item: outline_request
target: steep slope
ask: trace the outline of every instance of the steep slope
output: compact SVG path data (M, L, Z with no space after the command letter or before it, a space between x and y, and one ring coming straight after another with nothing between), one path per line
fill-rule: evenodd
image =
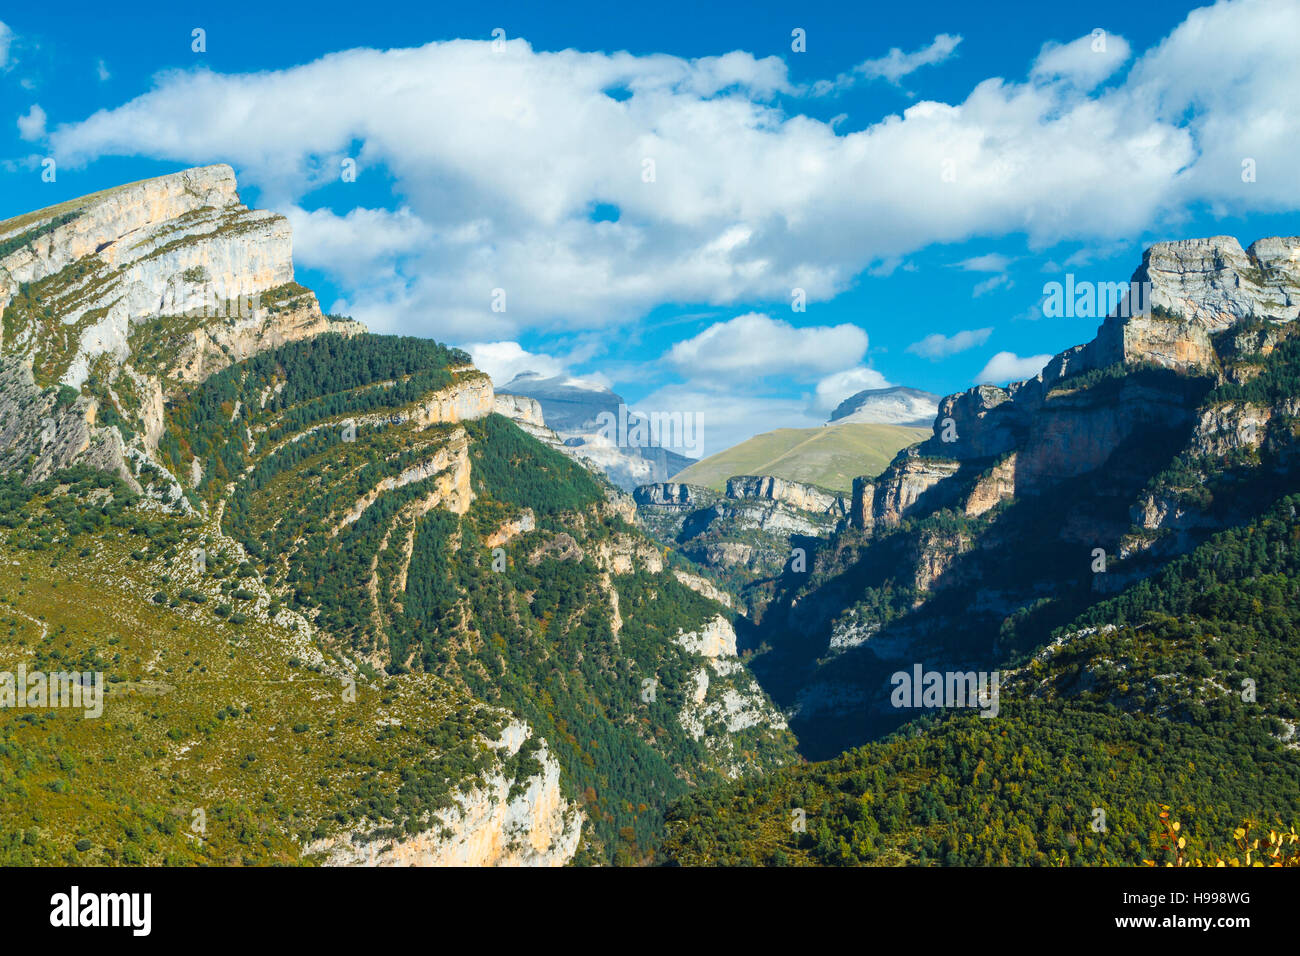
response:
M856 480L849 526L826 541L807 575L784 574L773 599L741 636L765 685L788 711L806 753L819 757L878 740L828 763L684 801L677 813L666 852L676 862L773 862L1136 863L1156 856L1159 805L1173 805L1202 857L1232 854L1234 830L1246 820L1291 826L1300 812L1295 737L1300 685L1294 665L1298 467L1300 344L1295 328L1298 239L1262 239L1245 251L1230 238L1155 245L1133 277L1149 309L1108 317L1094 341L1059 354L1036 378L1001 389L985 386L942 400L933 438L901 453L881 476ZM949 698L953 677L1002 673L993 714ZM918 671L938 675L938 694L930 701L895 692ZM795 834L788 823L794 809L807 815L808 832Z
M727 480L724 495L698 486L670 483L639 486L632 495L643 527L671 549L672 557L682 556L682 570L690 568L705 575L730 593L728 599L745 611L756 602L765 602L771 583L787 565L804 566L807 552L847 520L849 498L816 487L769 476L736 476Z
M18 276L3 314L5 359L0 402L9 411L0 438L4 519L0 526L0 595L12 611L2 666L104 672L110 688L100 720L61 710L3 709L5 857L12 862L308 862L333 864L642 862L656 842L664 805L689 789L795 759L786 723L737 657L729 608L681 583L633 523L629 500L495 411L500 406L543 434L521 402L498 403L490 382L461 352L424 340L367 334L354 322L321 317L311 292L293 284L284 221L239 206L229 168L211 167L134 185L5 224L5 277ZM164 290L199 267L218 293L261 298L248 316L176 315ZM81 310L89 291L63 292L91 274L103 277L91 320ZM126 253L142 241L161 255Z
M1155 576L1098 605L1064 628L1026 664L1005 673L996 720L957 711L922 720L917 733L903 733L820 764L776 772L760 780L686 797L670 816L666 861L679 864L886 865L933 862L969 865L1133 865L1174 860L1156 845L1163 806L1180 822L1187 859L1243 861L1253 838L1290 830L1300 812L1300 752L1295 741L1300 712L1300 670L1295 653L1300 572L1296 511L1300 496L1291 495L1246 526L1217 535ZM804 813L802 833L789 825L796 810Z
M740 475L767 475L821 487L838 492L849 492L854 476L875 473L884 468L900 449L928 436L930 430L889 424L845 423L810 429L779 429L759 435L689 466L674 475L670 481L698 485L722 492L729 477Z
M1133 282L1150 282L1151 312L1107 319L1093 342L1057 355L1036 378L1001 389L985 385L943 400L933 437L900 453L882 475L855 480L849 527L825 543L803 577L787 573L741 644L771 648L754 660L755 669L787 712L808 753L825 756L882 734L907 719L880 691L900 662L923 661L986 670L1035 648L1048 634L1098 598L1148 575L1216 530L1248 520L1288 489L1294 469L1291 382L1290 258L1276 250L1295 247L1295 240L1267 240L1253 246L1274 256L1255 267L1262 279L1217 273L1209 283L1170 277L1167 263L1203 263L1203 242L1165 244L1149 251ZM1234 241L1224 241L1210 262L1252 261ZM1221 297L1224 287L1246 289L1241 302Z

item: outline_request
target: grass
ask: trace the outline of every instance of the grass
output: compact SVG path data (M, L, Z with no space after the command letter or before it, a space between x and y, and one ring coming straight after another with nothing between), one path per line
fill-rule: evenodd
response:
M452 753L443 767L431 737L474 743L476 731L490 736L499 720L426 674L355 682L355 701L346 699L342 670L317 652L295 614L267 620L267 596L255 582L253 600L235 602L252 611L240 626L221 620L214 608L228 599L214 578L194 575L185 556L141 560L132 535L68 538L41 552L0 544L0 670L101 670L108 690L101 718L87 720L79 710L0 709L0 810L0 860L8 864L299 864L303 846L312 839L386 822L374 808L395 805L412 763L434 757L434 773L454 785L476 762L476 754ZM184 585L208 598L158 603L158 592L178 598ZM194 831L197 810L205 820L201 841Z
M695 463L676 475L671 480L705 486L717 491L724 491L727 478L738 475L770 475L816 485L834 491L849 492L855 477L879 474L900 449L929 437L931 429L870 423L848 423L808 429L779 429L758 435L740 444Z

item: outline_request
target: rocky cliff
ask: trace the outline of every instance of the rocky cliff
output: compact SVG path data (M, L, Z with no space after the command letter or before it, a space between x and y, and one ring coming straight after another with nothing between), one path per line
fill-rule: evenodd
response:
M573 858L581 837L583 818L581 811L561 794L559 767L542 740L534 758L538 770L518 781L510 776L505 766L531 735L531 728L518 721L508 724L499 740L488 743L498 756L498 766L466 790L455 794L453 807L436 812L429 828L413 836L392 838L363 830L355 830L307 845L303 854L330 866L562 866Z
M287 219L240 203L231 167L220 165L189 170L108 190L0 223L0 305L6 378L19 384L3 392L7 425L0 446L0 462L9 469L35 455L32 479L79 461L118 472L133 486L142 467L167 471L156 455L165 401L179 390L258 352L328 332L355 334L362 326L322 315L314 295L294 282L291 235ZM161 480L150 491L162 499L180 503L178 480ZM60 394L59 410L32 386Z
M908 661L940 661L953 668L993 663L1018 643L1030 644L1051 624L1154 573L1215 531L1244 521L1300 476L1300 403L1294 385L1300 350L1295 319L1300 308L1300 238L1261 239L1245 250L1230 236L1153 245L1123 291L1130 296L1106 318L1093 341L1060 352L1034 378L1002 386L982 385L940 400L932 437L900 452L884 472L855 479L846 527L818 543L807 575L784 574L757 608L754 642L771 644L752 664L811 752L829 752L890 728L902 718L878 694L892 669Z

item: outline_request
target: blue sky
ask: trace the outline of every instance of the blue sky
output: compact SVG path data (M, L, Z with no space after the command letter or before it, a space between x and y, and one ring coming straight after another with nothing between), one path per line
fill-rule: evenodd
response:
M18 5L0 15L0 218L123 182L217 161L234 165L245 202L285 212L294 224L299 279L317 290L325 308L352 313L378 331L411 332L467 346L499 378L526 367L598 378L642 408L703 413L708 452L770 427L818 424L836 402L862 387L901 383L942 393L1033 374L1042 357L1091 338L1097 320L1042 316L1043 283L1064 280L1126 281L1151 241L1227 233L1242 240L1297 232L1297 0L1238 0L1208 8L1172 3L1010 4L1001 14L975 4L657 4L616 10L605 4L275 4L161 5L125 15L106 4ZM56 158L57 181L41 182L40 161ZM792 289L805 289L807 311L792 311ZM344 159L357 161L355 182L339 176ZM506 290L505 312L490 308L495 288ZM192 51L194 28L206 30L204 52ZM805 31L805 51L792 50L794 29Z

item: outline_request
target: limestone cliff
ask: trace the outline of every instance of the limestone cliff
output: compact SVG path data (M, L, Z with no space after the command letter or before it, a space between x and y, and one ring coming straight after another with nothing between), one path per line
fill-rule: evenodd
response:
M583 822L582 812L561 793L559 767L543 742L534 758L541 769L520 781L509 778L502 765L454 796L455 807L435 812L430 828L412 836L395 839L382 838L360 829L315 842L304 848L304 855L331 866L560 866L572 859L580 841ZM490 744L503 763L518 752L532 732L526 724L515 720L506 727L500 739Z
M1245 251L1232 236L1154 244L1146 253L1129 286L1146 290L1106 319L1093 342L1060 352L1035 378L1001 387L984 384L940 401L934 436L916 448L903 450L884 476L857 479L850 511L854 526L892 525L925 497L924 510L955 505L974 515L1016 495L1035 494L1061 481L1097 470L1129 440L1153 427L1175 430L1190 426L1197 395L1215 383L1249 380L1257 366L1250 361L1267 355L1277 342L1276 323L1290 323L1300 311L1300 238L1259 239ZM1257 409L1241 421L1244 429L1263 424ZM1217 455L1227 446L1210 441L1203 451Z
M13 411L0 442L0 468L22 467L35 453L33 479L78 461L117 472L138 490L183 507L178 476L156 478L142 490L135 475L167 471L155 454L162 431L164 404L178 390L261 351L330 331L348 335L363 330L358 323L323 316L314 295L294 282L290 226L284 217L241 204L232 168L218 165L193 169L104 191L0 223L0 307L6 388L0 398ZM57 411L31 388L66 391Z

